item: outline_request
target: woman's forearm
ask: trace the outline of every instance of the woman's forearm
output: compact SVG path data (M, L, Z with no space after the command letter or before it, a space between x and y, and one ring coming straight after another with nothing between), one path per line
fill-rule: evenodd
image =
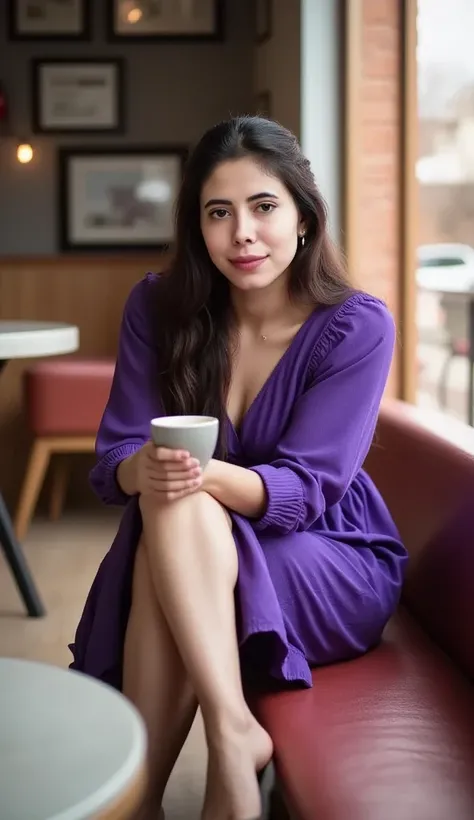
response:
M248 518L260 518L265 511L267 503L266 487L257 472L224 462L212 459L204 470L202 489L211 495L224 506Z
M121 461L117 468L116 475L117 481L121 489L126 495L132 496L138 493L137 481L136 462L136 452Z
M254 471L213 459L209 463L204 471L201 489L209 493L224 506L248 518L258 518L265 512L267 501L265 486L260 476ZM136 462L136 452L119 463L116 474L117 481L121 490L127 495L132 496L138 493Z

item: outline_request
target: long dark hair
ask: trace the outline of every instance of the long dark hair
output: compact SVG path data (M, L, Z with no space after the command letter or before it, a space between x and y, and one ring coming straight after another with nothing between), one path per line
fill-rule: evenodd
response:
M299 248L291 265L289 296L316 305L330 305L343 301L351 290L344 266L336 253L328 234L326 205L316 185L309 162L303 154L295 136L280 124L258 117L242 116L217 124L204 134L188 160L176 208L176 252L168 272L160 282L156 303L156 328L160 365L159 386L165 412L169 414L204 414L219 417L221 433L219 451L222 458L225 454L226 405L231 373L232 354L231 331L233 317L228 282L211 261L200 229L200 197L202 186L218 164L224 161L248 157L255 159L270 173L279 178L290 192L305 224L305 245Z

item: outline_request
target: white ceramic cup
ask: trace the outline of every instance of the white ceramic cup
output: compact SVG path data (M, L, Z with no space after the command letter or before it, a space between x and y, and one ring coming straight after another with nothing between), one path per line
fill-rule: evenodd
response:
M199 461L203 470L214 454L218 438L219 422L217 418L200 415L186 415L182 416L165 416L151 419L151 438L155 446L188 451L192 457Z

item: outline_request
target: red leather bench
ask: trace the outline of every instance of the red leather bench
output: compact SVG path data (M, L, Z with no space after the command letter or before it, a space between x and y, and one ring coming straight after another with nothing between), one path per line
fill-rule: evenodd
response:
M386 630L380 646L359 659L314 670L313 689L266 695L254 704L255 711L274 739L279 798L274 800L272 816L309 820L468 820L474 819L474 431L395 401L382 407L377 437L366 465L389 505L411 557L402 603Z

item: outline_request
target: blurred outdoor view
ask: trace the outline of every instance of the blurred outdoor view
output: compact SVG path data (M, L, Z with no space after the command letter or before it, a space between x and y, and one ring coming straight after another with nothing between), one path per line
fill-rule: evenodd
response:
M469 357L474 327L470 330L470 304L474 322L474 0L418 0L418 95L419 157L417 165L419 188L419 223L417 280L418 372L417 402L420 406L437 408L471 424L473 399L469 392Z

